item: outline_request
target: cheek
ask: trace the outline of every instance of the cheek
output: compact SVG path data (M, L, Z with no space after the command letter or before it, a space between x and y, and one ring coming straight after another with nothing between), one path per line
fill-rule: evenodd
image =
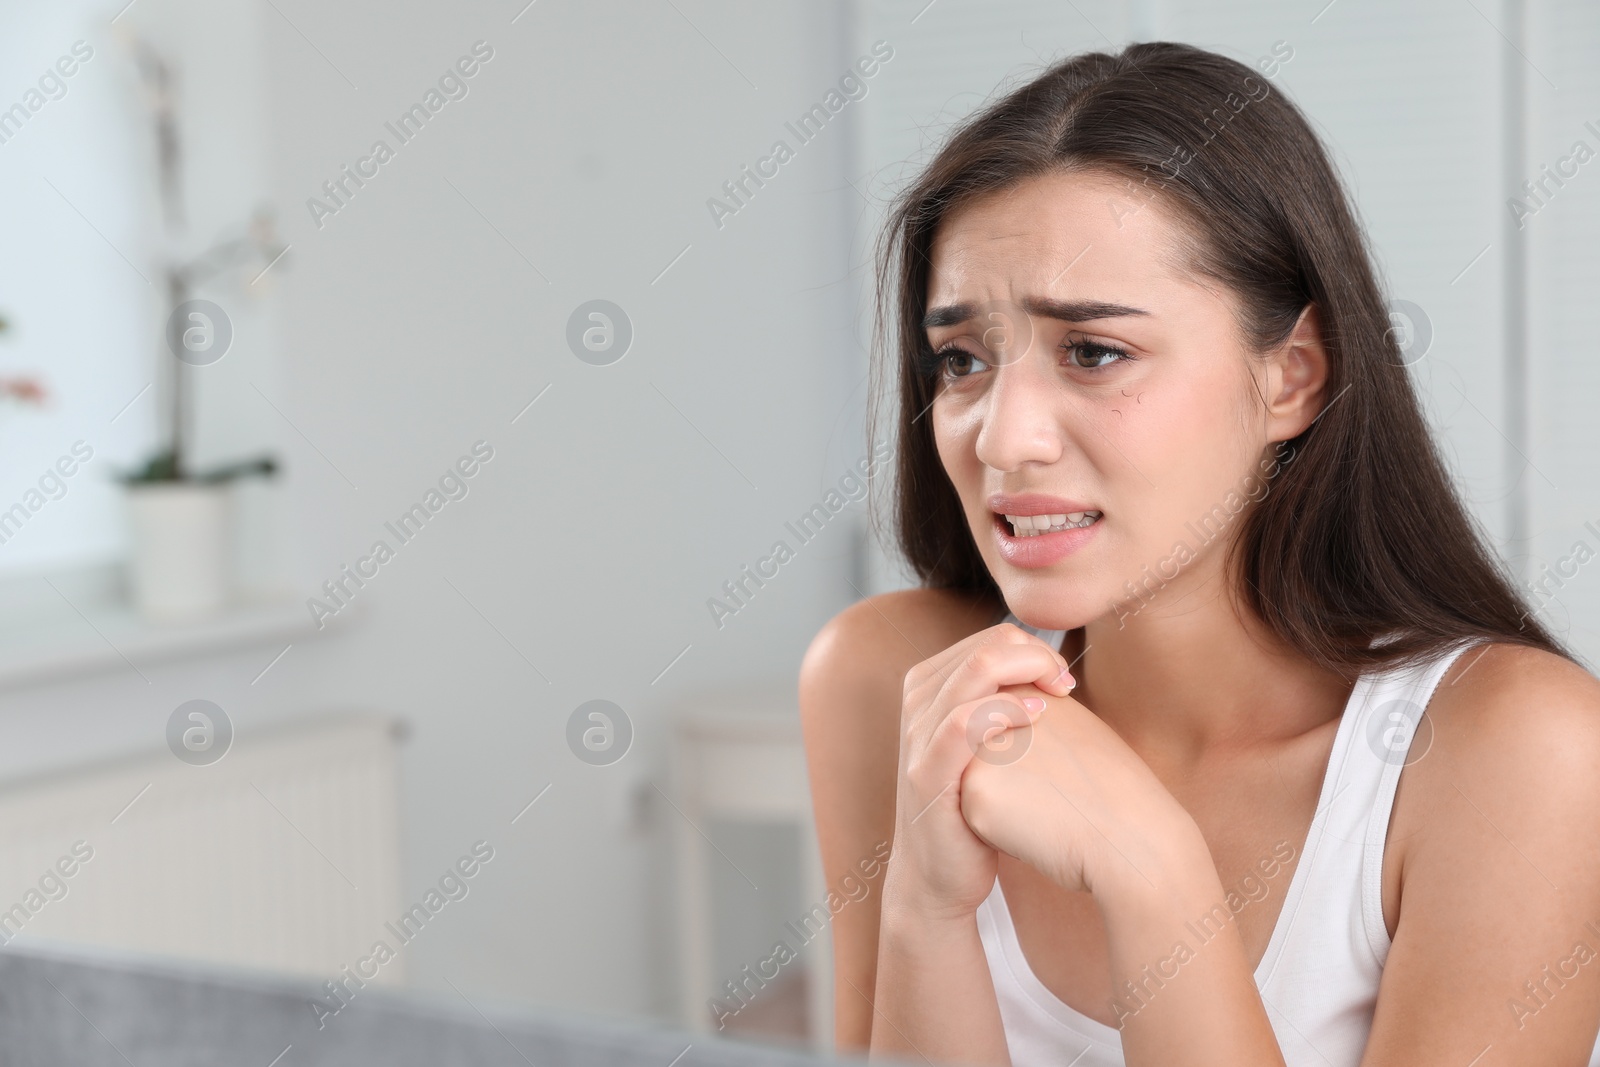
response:
M1180 541L1195 555L1205 555L1212 542L1195 533L1236 492L1259 463L1243 404L1255 395L1249 383L1221 370L1171 381L1154 376L1116 391L1104 402L1099 426L1106 444L1107 506L1121 535L1115 561L1108 561L1116 587L1126 578L1137 581L1147 565L1167 580L1176 577L1171 557ZM1095 434L1084 445L1093 447Z
M925 417L931 420L935 442L947 466L954 462L962 462L974 453L975 440L982 427L981 415L974 407L945 400L935 400Z
M1149 421L1147 434L1132 447L1140 459L1140 465L1160 487L1160 491L1152 494L1154 503L1168 513L1193 511L1193 506L1201 497L1208 496L1217 468L1226 464L1226 457L1219 454L1218 428L1213 415L1193 406L1182 405Z
M940 462L965 506L982 491L982 466L976 455L976 440L982 424L974 413L966 411L950 411L946 405L936 403L926 417L932 419L933 437Z
M1150 379L1119 389L1107 402L1099 428L1116 447L1113 457L1125 457L1120 466L1133 479L1123 483L1138 490L1155 507L1165 510L1186 503L1191 511L1197 502L1209 505L1238 483L1242 473L1255 467L1257 449L1252 446L1247 414L1241 409L1240 390L1251 386L1234 377L1217 373L1174 381Z

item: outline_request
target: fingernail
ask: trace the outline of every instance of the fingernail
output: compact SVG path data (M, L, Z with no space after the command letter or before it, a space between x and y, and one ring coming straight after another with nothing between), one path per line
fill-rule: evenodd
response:
M1077 684L1075 679L1071 674L1069 668L1064 666L1055 679L1058 683L1064 680L1070 687L1075 688Z
M1040 712L1045 709L1046 703L1042 698L1029 697L1022 700L1023 704L1026 709L1033 712Z

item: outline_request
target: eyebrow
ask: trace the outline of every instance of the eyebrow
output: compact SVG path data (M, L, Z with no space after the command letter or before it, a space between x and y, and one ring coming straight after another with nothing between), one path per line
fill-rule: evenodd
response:
M1022 308L1031 315L1068 322L1086 322L1111 318L1150 315L1148 310L1105 301L1065 301L1036 297L1027 297L1022 300ZM977 305L969 303L958 303L931 308L922 321L924 330L958 324L970 320L977 312Z

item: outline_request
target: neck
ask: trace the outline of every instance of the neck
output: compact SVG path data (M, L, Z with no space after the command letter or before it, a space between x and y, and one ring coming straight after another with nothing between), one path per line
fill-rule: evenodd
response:
M1192 765L1209 753L1289 739L1321 726L1340 714L1355 681L1315 665L1273 633L1249 607L1230 594L1221 573L1187 576L1186 588L1169 587L1135 613L1111 613L1069 634L1066 655L1080 684L1075 696L1147 758Z

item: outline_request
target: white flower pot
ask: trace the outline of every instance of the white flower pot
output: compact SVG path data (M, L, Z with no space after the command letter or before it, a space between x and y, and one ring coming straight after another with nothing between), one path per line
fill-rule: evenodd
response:
M149 618L167 620L196 617L214 612L225 604L231 591L231 497L227 486L178 483L143 483L126 486L127 511L131 536L129 576L132 599L139 612Z

